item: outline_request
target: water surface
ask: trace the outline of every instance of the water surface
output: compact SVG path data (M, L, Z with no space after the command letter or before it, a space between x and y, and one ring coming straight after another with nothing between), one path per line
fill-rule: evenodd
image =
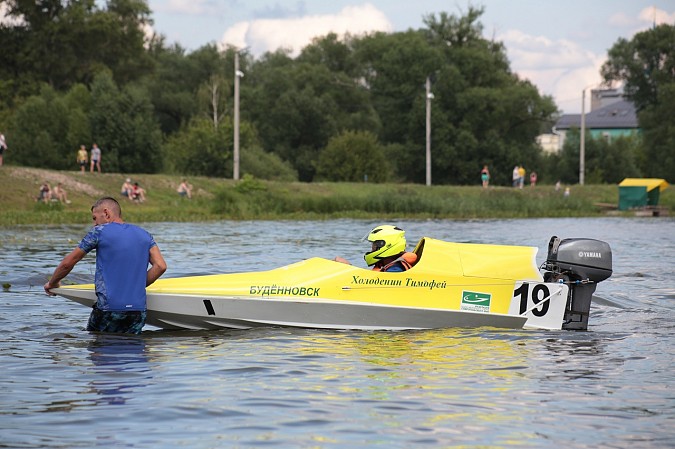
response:
M0 229L0 281L12 286L0 294L0 398L0 447L33 448L156 447L407 448L417 447L656 448L675 447L675 383L673 379L675 276L672 263L675 250L675 220L609 218L470 221L401 221L412 244L423 236L463 242L533 245L540 248L538 260L542 263L550 236L597 238L611 243L614 257L614 275L597 288L588 332L476 329L455 329L397 332L366 332L269 328L244 331L170 332L149 327L138 337L87 334L83 329L89 310L62 298L47 298L41 287L62 256L74 248L89 226L25 226ZM379 222L356 220L285 222L145 223L158 242L170 267L165 277L269 269L309 257L341 255L363 266L364 234ZM89 255L70 276L80 283L93 278L94 257Z

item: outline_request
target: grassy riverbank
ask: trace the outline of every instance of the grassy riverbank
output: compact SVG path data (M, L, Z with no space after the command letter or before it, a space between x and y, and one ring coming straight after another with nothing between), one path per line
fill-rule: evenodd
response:
M566 198L551 186L544 185L521 190L508 187L492 187L485 191L479 186L434 186L390 184L318 183L311 184L270 182L248 179L237 182L214 178L196 177L188 179L194 185L193 200L181 199L176 192L181 177L168 175L128 175L109 173L98 174L4 166L0 170L0 209L0 225L86 223L90 221L89 207L96 198L107 195L118 198L122 204L125 219L132 222L157 221L199 221L225 219L318 219L348 217L357 218L453 218L459 219L588 216L603 215L597 203L617 204L618 188L614 185L571 186L571 196ZM54 186L61 181L71 203L66 205L54 202L48 205L34 201L40 186L45 180ZM147 190L147 201L141 204L132 203L119 195L120 187L127 175ZM675 209L675 193L672 188L662 192L660 204Z

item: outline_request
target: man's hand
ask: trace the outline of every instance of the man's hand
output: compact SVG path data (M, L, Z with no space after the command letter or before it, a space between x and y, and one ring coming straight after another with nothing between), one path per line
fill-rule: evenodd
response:
M50 291L51 289L60 287L60 283L56 283L55 285L51 284L51 280L44 284L44 289L47 295L52 296L56 296L56 294Z

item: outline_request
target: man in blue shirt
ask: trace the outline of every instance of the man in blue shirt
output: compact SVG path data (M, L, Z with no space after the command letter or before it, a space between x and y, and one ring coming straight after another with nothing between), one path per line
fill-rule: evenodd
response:
M87 234L76 248L62 260L44 287L47 294L54 296L50 289L59 287L61 281L86 254L95 249L96 255L95 287L97 300L89 319L87 330L105 332L140 333L146 318L146 295L145 288L150 285L166 271L166 263L152 236L142 228L124 222L121 217L121 207L114 198L105 197L98 200L91 208L92 216L95 225Z

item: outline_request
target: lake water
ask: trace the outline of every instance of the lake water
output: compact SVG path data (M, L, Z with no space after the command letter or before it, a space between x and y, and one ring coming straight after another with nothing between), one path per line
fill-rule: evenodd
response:
M463 242L533 245L540 248L538 262L543 262L549 237L588 237L608 241L613 249L614 275L597 287L588 332L476 329L393 332L366 332L269 328L246 331L170 332L148 327L140 337L94 335L83 330L90 310L61 298L46 297L41 287L60 259L77 245L89 225L52 227L38 226L0 228L0 281L12 286L0 294L0 448L162 448L357 448L531 447L536 448L675 448L675 273L675 223L674 219L605 218L465 221L399 221L412 244L423 236ZM156 238L169 265L168 276L270 269L309 257L342 255L363 267L364 242L359 239L378 222L358 220L187 223L152 223L144 225ZM78 282L92 281L95 257L86 257L70 276Z

